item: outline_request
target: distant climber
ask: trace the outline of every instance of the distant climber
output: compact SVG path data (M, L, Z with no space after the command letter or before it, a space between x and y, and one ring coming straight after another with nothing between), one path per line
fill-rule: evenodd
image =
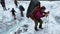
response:
M20 13L21 11L21 16L24 17L23 11L24 13L25 9L21 4L19 7Z
M16 20L16 17L15 12L16 12L13 7L11 11L12 13L13 18L14 16L14 20Z

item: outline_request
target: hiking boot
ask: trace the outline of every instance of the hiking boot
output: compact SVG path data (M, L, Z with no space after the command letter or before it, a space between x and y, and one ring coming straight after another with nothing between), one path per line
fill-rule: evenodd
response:
M39 25L39 28L42 29L43 29L42 26Z
M44 29L42 27L39 29Z
M35 28L35 31L39 31L39 29Z

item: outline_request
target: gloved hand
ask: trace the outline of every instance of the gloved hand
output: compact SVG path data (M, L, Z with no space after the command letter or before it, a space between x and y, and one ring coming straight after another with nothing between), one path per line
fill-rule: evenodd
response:
M48 14L45 14L46 17L48 17Z
M48 17L49 13L49 11L44 15L47 17Z

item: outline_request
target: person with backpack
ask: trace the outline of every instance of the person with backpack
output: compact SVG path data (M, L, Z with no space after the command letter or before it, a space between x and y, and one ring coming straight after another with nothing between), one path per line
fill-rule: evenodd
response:
M3 8L3 10L7 10L5 4L5 0L1 0L1 4Z
M35 25L34 29L37 31L38 31L37 27L38 25L38 21L40 23L39 26L39 28L43 29L42 26L43 21L42 21L41 17L42 18L46 16L47 17L49 12L45 12L45 8L46 9L43 5L41 8L39 4L37 4L37 5L34 10L34 11L31 15L30 17L33 21L34 19Z
M17 8L18 5L17 2L18 4L17 0L14 0L14 2Z
M12 13L13 18L14 16L14 20L16 20L16 17L15 12L16 12L13 7L11 11Z
M43 29L42 26L42 24L43 22L41 18L46 17L44 16L48 17L49 12L45 12L46 8L43 6L39 9L41 10L37 10L39 11L35 14L35 18L37 19L35 22L35 29L37 30L38 21L40 23L39 26L39 28Z
M25 8L21 5L20 4L19 9L21 13L21 16L24 17L23 11L25 11Z

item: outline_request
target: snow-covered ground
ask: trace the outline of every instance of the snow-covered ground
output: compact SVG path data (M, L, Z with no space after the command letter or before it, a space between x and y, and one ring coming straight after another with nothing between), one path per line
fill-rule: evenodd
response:
M9 7L9 10L5 11L3 11L3 9L1 5L0 6L0 34L15 34L13 33L19 30L17 29L22 30L21 32L20 30L20 34L60 34L60 22L59 24L60 20L60 17L59 19L60 15L59 16L60 12L60 9L59 11L60 7L60 1L39 1L41 2L41 6L45 6L46 7L46 11L50 11L49 17L47 18L44 17L43 20L44 21L43 26L44 29L43 30L39 29L39 31L35 31L34 28L34 21L29 18L26 18L26 12L29 5L30 1L18 1L18 7L19 5L23 5L23 6L25 9L24 13L24 17L22 17L20 16L20 12L18 8L16 8L13 2L13 0L6 0L6 4L7 10ZM10 12L13 7L17 13L16 14L17 20L13 20L11 13L12 12ZM26 28L22 26L27 25L27 27ZM27 31L23 29L29 29ZM47 23L44 22L48 21L47 22ZM20 28L21 29L19 29L19 28Z

